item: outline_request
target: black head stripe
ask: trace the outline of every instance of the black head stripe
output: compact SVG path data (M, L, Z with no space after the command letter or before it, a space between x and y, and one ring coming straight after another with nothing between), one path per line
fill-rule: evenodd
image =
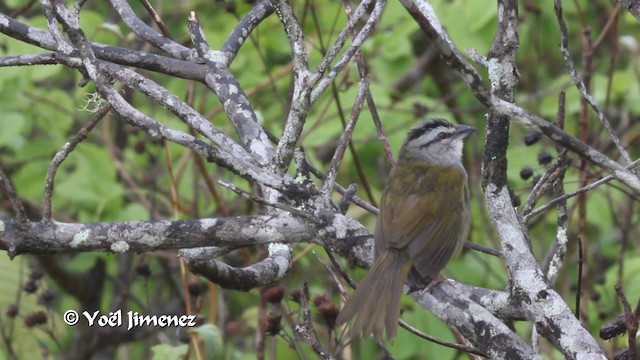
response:
M435 118L426 121L419 125L411 129L407 137L407 142L411 141L418 138L427 132L435 128L440 127L451 127L452 125L447 121L443 119L439 118Z

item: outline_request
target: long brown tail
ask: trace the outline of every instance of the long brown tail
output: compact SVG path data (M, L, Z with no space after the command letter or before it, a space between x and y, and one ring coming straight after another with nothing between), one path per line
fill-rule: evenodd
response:
M400 300L402 293L402 288L412 263L404 251L390 249L387 253L380 256L374 263L369 272L361 282L355 292L346 302L337 319L337 325L347 322L355 316L356 318L351 330L352 335L362 332L363 337L372 334L376 339L381 340L383 328L386 328L386 335L389 340L396 336L399 316L400 316Z

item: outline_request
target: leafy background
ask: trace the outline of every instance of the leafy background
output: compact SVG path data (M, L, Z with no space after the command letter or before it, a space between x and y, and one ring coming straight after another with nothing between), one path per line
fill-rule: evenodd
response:
M157 142L112 117L104 120L59 168L54 195L54 217L61 221L88 222L204 217L254 214L262 211L261 207L220 188L221 203L208 194L190 153L175 145ZM381 22L362 50L372 77L371 90L395 155L408 128L421 116L437 116L455 120L454 109L462 120L480 130L467 145L465 155L473 199L472 241L498 248L485 213L479 183L485 109L480 106L459 78L436 59L407 91L398 91L393 85L429 47L415 23L397 2L389 2ZM80 74L60 66L0 68L0 164L6 169L35 220L40 215L45 173L53 155L90 117L92 84L79 88ZM586 246L583 320L594 335L603 322L622 312L612 287L620 282L633 303L640 297L640 257L637 222L637 197L613 183L587 193L586 219L589 232ZM280 306L266 303L263 291L229 292L210 284L194 296L195 309L208 323L197 330L207 344L205 355L210 358L245 359L257 357L256 333L261 331L257 320L279 306L297 316L300 305L288 296L308 281L312 298L325 295L338 308L341 300L335 282L322 263L327 261L323 248L301 244L294 249L295 265L282 285L286 295ZM74 329L64 325L59 317L66 310L79 306L47 276L38 280L35 294L25 293L25 284L39 267L36 257L0 258L0 307L19 305L19 317L11 318L3 311L1 326L12 334L9 340L18 353L42 358L62 353L73 341ZM516 103L553 121L560 91L567 92L566 131L576 135L581 102L558 51L559 33L551 0L522 2L518 62L521 79ZM640 153L637 139L640 133L640 89L638 79L638 22L624 10L594 54L591 93L606 110L633 158ZM54 256L69 272L86 272L101 258L111 278L102 297L102 311L111 312L124 290L140 301L129 309L143 312L157 302L166 302L181 296L181 282L205 283L192 276L180 276L179 261L173 252L120 255L99 253ZM291 84L290 51L280 23L274 15L261 24L230 67L247 93L264 126L277 136L282 132ZM357 90L358 72L354 63L312 110L306 122L303 144L312 164L326 170ZM218 1L213 2L194 1L154 3L175 40L189 44L185 23L189 11L196 11L213 48L219 47L240 18L253 5L247 2ZM370 199L362 185L369 184L373 203L379 199L389 167L368 112L364 111L353 136L354 153L346 154L338 179L341 184L359 183L359 197ZM433 6L457 46L487 54L496 29L496 5L481 1L435 0ZM342 2L309 0L295 2L298 18L303 24L312 65L317 64L326 45L346 23ZM588 26L592 41L600 36L616 5L606 0L564 1L573 60L582 67L581 33ZM472 284L502 290L508 277L500 260L466 249L447 266L445 275ZM543 139L532 147L524 144L525 129L513 126L509 140L509 183L523 203L534 182L520 178L520 169L529 165L537 176L546 169L537 159L541 150L556 156L555 148ZM88 36L95 42L135 48L145 47L117 18L105 3L89 2L80 15ZM230 135L233 131L216 98L203 85L155 74L146 74L184 98ZM118 357L178 358L190 349L177 333L168 330L149 339L119 346ZM461 354L402 332L388 347L397 359L456 358ZM557 287L569 304L575 303L578 274L576 201L570 200L571 244ZM284 321L282 334L265 339L267 358L313 358L306 344L292 346L292 330ZM450 329L406 298L403 318L422 331L455 342ZM530 230L534 252L542 259L555 237L555 210L535 221ZM138 95L127 94L128 100L141 111L176 128L187 129L162 108ZM342 333L330 332L317 305L312 307L317 337L329 348L335 347ZM372 340L355 339L345 358L377 358L382 351ZM590 115L589 142L609 154L613 151L595 116ZM0 51L5 55L28 54L39 50L6 37L0 37ZM230 262L242 267L265 254L262 247L240 250ZM210 164L206 167L213 179L224 179L248 190L252 184ZM50 316L46 325L25 327L24 316L42 309ZM18 19L45 30L45 21L36 6ZM573 159L574 165L567 175L566 191L578 189L579 159ZM352 205L349 214L372 229L375 217ZM18 1L5 1L0 6L6 14L23 3ZM623 338L601 345L611 352L627 340ZM7 201L3 196L0 217L11 217ZM56 296L49 303L40 301L47 289ZM358 281L365 272L354 268L349 273ZM528 339L531 329L520 325L521 336ZM354 157L358 158L364 178L359 177ZM592 179L600 176L596 169L587 169ZM138 14L146 14L138 3L132 4ZM560 357L552 350L546 350L549 357ZM148 265L149 277L139 270ZM170 197L175 190L178 207ZM128 273L126 281L113 280Z

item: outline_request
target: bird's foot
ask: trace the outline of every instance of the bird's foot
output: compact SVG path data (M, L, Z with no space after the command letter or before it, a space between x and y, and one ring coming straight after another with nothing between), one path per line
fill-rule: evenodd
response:
M431 292L432 289L439 284L447 280L448 279L441 274L438 274L435 279L431 279L430 283L425 287L424 291L429 292Z

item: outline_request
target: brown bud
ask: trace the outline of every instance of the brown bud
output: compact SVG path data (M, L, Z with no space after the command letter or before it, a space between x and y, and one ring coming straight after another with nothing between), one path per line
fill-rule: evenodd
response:
M325 294L321 294L314 297L314 305L317 307L322 306L320 305L331 303L330 298Z
M135 270L137 274L146 278L150 277L151 276L151 272L150 268L148 264L144 262L140 262L135 266Z
M533 169L531 167L527 166L526 166L521 169L520 174L521 179L526 180L527 180L532 177L534 172Z
M224 7L226 11L233 14L236 13L237 9L237 3L234 1L229 1L225 3Z
M188 290L189 292L192 297L197 297L202 295L207 291L208 285L199 281L193 281L188 284Z
M609 340L617 336L622 334L626 331L625 320L624 315L620 315L601 326L599 333L600 338L604 340Z
M266 319L263 325L263 330L267 335L274 336L278 335L282 329L281 322L281 315L273 313L270 313Z
M30 268L30 272L29 277L31 280L36 281L40 279L44 276L44 274L43 270L39 267L34 266Z
M300 289L292 289L289 294L290 298L295 302L299 304L301 303L302 294L302 290Z
M18 315L19 311L19 309L16 304L12 304L10 305L9 305L5 313L9 318L13 318Z
M540 139L542 135L541 133L535 130L529 130L525 136L524 141L526 146L530 146L538 142Z
M176 333L176 337L178 341L184 344L189 344L191 341L191 337L189 332L186 328L180 327L175 328Z
M623 348L616 351L613 358L615 360L634 360L634 357L628 348Z
M317 308L321 319L326 325L331 330L335 328L336 322L337 317L339 313L339 311L336 305L332 303L323 303L317 306Z
M31 294L36 292L38 288L36 283L32 280L29 281L28 281L23 285L23 289L26 293Z
M55 294L51 289L47 289L41 293L38 302L41 305L46 306L51 304L55 298Z
M30 314L25 317L24 322L27 327L33 327L39 325L45 324L47 321L47 316L45 312L43 311L40 311Z
M206 321L206 317L205 317L201 315L197 315L195 319L196 326L200 326L204 325Z
M413 113L416 118L421 118L426 115L429 111L430 110L428 106L420 103L412 103Z
M548 152L544 150L541 150L538 154L538 161L540 165L546 165L550 163L553 159L553 156Z
M281 302L284 296L285 290L283 286L281 285L278 285L270 287L264 291L264 297L267 302L275 304Z

